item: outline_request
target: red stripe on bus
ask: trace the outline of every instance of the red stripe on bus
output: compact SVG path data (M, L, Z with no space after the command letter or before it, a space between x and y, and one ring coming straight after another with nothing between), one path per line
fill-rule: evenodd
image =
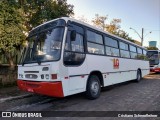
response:
M81 78L84 78L86 76L82 75Z
M35 82L35 81L33 82L29 81L17 80L18 87L22 90L25 91L36 93L40 94L45 95L56 97L64 97L63 91L62 84L61 82Z
M69 77L64 77L64 79L69 79Z

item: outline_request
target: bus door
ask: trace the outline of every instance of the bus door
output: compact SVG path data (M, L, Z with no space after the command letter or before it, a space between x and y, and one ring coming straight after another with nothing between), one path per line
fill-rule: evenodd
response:
M69 90L72 91L78 90L86 88L85 81L87 78L86 73L87 75L87 63L85 61L85 56L86 56L84 51L84 29L81 27L77 25L73 24L69 24L68 27L67 35L65 44L64 57L64 65L68 68L69 84Z

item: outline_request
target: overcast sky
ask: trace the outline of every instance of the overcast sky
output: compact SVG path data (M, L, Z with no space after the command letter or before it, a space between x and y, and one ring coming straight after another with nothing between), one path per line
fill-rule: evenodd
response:
M128 28L132 27L133 28L141 35L141 31L143 27L144 29L144 45L147 46L148 46L148 41L150 41L154 40L158 42L158 47L160 50L160 0L67 0L69 4L75 5L74 6L74 12L76 17L80 17L83 16L89 20L90 21L96 16L94 15L98 13L98 14L103 16L108 15L108 21L112 20L113 18L117 18L121 19L121 28L130 34L128 35L132 38L140 41L140 40L139 36L132 30ZM153 32L151 34L147 34L151 31Z

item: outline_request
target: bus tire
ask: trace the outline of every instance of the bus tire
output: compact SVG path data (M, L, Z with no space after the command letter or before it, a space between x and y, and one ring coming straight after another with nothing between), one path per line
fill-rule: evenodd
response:
M100 96L101 88L99 77L98 77L95 75L91 75L88 80L86 90L86 97L91 100L93 100L99 97Z
M137 70L137 73L136 82L140 82L140 81L142 78L141 71L139 70Z

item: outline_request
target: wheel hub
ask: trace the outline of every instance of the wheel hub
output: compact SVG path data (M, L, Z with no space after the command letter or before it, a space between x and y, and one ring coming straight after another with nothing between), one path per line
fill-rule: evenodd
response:
M97 94L99 89L99 86L97 82L93 82L91 88L93 94Z

